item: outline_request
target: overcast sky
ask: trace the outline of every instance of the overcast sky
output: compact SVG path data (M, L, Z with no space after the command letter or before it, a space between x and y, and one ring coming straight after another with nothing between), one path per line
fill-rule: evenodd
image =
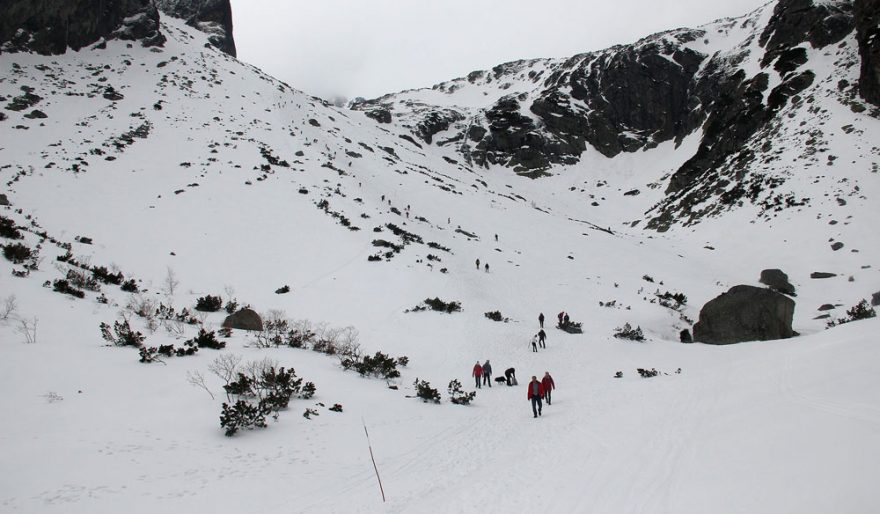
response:
M539 57L563 57L635 41L650 34L677 27L693 27L724 17L744 15L767 2L763 0L573 0L232 0L234 32L239 58L307 93L326 98L334 96L373 98L389 92L428 86L512 60Z

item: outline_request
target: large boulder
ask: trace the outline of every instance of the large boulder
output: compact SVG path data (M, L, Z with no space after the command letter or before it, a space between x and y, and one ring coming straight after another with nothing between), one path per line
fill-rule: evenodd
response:
M700 312L699 320L694 327L694 341L712 344L730 344L748 341L791 338L795 334L792 328L792 324L795 302L790 298L769 289L745 285L738 285L705 304Z
M760 282L768 286L772 289L781 293L786 294L791 296L795 296L795 288L789 282L787 274L778 269L766 269L761 272L760 278Z
M223 328L227 328L256 331L263 331L263 323L261 317L253 310L245 308L238 311L231 315L227 316L222 325Z

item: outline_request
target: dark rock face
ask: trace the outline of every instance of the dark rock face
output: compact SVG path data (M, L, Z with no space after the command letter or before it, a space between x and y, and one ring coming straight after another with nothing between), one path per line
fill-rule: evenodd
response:
M145 46L161 46L166 38L160 33L159 14L152 0L119 0L111 2L99 2L88 0L3 0L0 4L0 43L4 44L4 49L30 51L47 55L64 53L68 47L77 50L105 38L109 39L138 40Z
M871 305L874 306L880 306L880 292L877 292L872 295Z
M767 289L744 285L739 285L707 303L700 311L699 320L694 327L694 341L712 344L730 344L748 341L782 339L795 335L791 327L795 304L793 300L783 295Z
M242 309L226 317L221 327L228 328L246 330L259 331L263 331L263 325L261 317L254 311L250 309Z
M231 5L229 0L154 0L157 7L163 12L171 16L185 20L191 26L209 34L209 40L213 46L232 56L236 56L236 48L233 36L233 22Z
M450 109L441 111L439 110L431 112L425 116L422 120L416 127L416 132L419 137L427 143L431 144L434 136L439 133L447 130L454 122L462 120L465 117L460 113Z
M855 0L854 4L855 20L859 50L861 57L861 72L859 82L860 95L867 101L880 107L880 3L876 0Z
M778 269L766 269L761 272L760 277L760 283L767 285L772 289L781 293L793 296L795 295L795 287L789 283L787 274Z

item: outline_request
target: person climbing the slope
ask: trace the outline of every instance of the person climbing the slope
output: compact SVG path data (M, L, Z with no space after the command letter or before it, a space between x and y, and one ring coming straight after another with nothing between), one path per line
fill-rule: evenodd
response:
M479 361L477 361L472 371L472 375L475 379L475 384L477 388L481 388L482 367Z
M542 383L537 380L536 376L532 376L531 382L527 385L528 393L528 398L531 402L534 418L536 418L541 415L542 407L542 398L544 394Z
M565 315L565 313L564 311L560 311L560 312L557 317L558 317L558 326L561 327L563 326L563 319Z
M543 395L544 399L547 403L547 405L551 405L551 392L555 387L555 383L552 377L546 370L541 382L543 390Z
M491 382L492 376L491 378L492 372L492 368L488 358L482 366L482 370L483 384L488 384L491 389L492 386Z
M545 318L542 312L540 312L538 318L539 324L541 329L543 329L544 325L544 322Z
M546 343L545 345L546 337L546 333L542 328L538 333L538 340L541 348L547 349L546 348Z
M532 351L534 352L538 352L537 342L538 340L538 336L536 335L532 337L531 342Z
M475 262L476 266L476 269L479 270L480 268L480 261L478 257Z

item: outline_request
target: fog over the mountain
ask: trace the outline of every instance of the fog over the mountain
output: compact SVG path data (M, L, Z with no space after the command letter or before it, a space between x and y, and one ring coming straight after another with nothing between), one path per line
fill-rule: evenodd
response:
M398 0L297 2L232 0L236 40L240 58L308 93L324 97L373 97L400 90L427 86L511 60L539 57L562 57L634 41L648 34L682 26L694 27L722 17L739 16L766 3L762 0L730 0L720 3L697 0L621 0L614 2L591 0L547 0L539 4L526 0L446 0L442 2L413 2Z

